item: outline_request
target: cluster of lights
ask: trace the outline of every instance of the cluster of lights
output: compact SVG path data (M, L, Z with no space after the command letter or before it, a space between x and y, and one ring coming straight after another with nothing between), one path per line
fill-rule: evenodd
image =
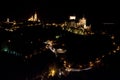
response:
M91 30L91 24L90 26L86 26L86 20L83 16L83 18L78 21L80 22L75 23L77 22L73 21L76 20L76 16L70 16L70 20L73 20L72 22L68 23L68 26L67 24L65 25L69 27L65 28L63 26L63 30L67 30L68 31L76 34L83 35L94 34Z
M19 28L21 27L17 26L12 26L12 27L8 29L9 28L5 28L5 32L6 31L12 32L18 29Z
M91 34L89 35L95 34L93 32L89 31L85 31L84 28L76 29L78 28L73 29L75 28L69 28L71 27L67 28L66 29L66 30L75 34L84 35L86 35ZM64 29L64 28L63 27L63 29Z
M115 36L113 34L112 36L110 35L111 38L113 43L113 46L115 46L115 49L112 50L108 52L108 53L101 56L95 59L95 61L90 61L85 65L86 64L81 64L77 67L80 67L76 69L71 67L73 66L72 65L63 59L63 65L66 71L70 72L73 71L79 71L88 70L93 68L97 66L96 65L102 64L101 63L102 60L105 56L114 54L118 52L119 50L120 52L120 45L118 45L116 44L114 38L115 40Z
M62 75L66 76L69 72L74 71L81 71L93 69L93 68L102 64L102 59L107 56L110 55L112 55L118 52L119 50L120 52L120 45L117 45L114 39L115 39L115 36L113 35L109 35L112 41L113 45L114 47L115 45L115 49L111 50L106 54L104 54L94 59L96 60L92 61L88 61L88 63L86 64L80 64L79 63L78 68L74 68L73 69L72 64L68 63L68 61L66 61L62 56L61 60L63 61L63 67L61 67L65 70L60 71L62 70L60 70L61 68L57 68L53 66L53 67L50 68L48 73L45 74L45 72L43 76L42 74L42 76L44 79L47 74L47 78L46 76L47 79L55 76L56 75L61 76ZM45 42L51 44L51 41L50 41Z
M8 50L10 49L6 47L1 50L9 54L11 54L17 56L23 56L21 54L16 52L17 51Z
M102 64L102 62L101 62L103 58L109 55L111 55L117 53L119 50L120 52L120 45L117 45L114 39L115 39L115 36L113 35L109 35L112 41L113 45L114 47L115 45L115 49L111 50L106 54L104 54L94 59L96 60L92 61L88 61L88 63L86 64L80 64L79 63L78 68L74 68L73 69L72 64L68 63L68 60L67 62L64 58L60 59L63 61L63 65L64 69L63 73L66 71L68 72L75 71L81 71L93 69L93 68ZM51 69L49 75L50 76L54 77L56 73L56 70L55 69ZM61 72L59 72L60 74L61 76ZM65 74L63 74L63 75L64 75Z

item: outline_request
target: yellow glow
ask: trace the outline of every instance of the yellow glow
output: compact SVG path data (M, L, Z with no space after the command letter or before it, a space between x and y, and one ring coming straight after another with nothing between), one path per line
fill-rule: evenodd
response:
M63 62L66 64L66 61Z
M53 76L51 77L55 76L56 71L54 70L56 69L51 69L49 75L49 76Z
M120 46L118 46L116 50L120 50Z
M30 21L39 21L40 22L40 20L39 20L36 12L34 12L36 13L27 20Z
M80 65L78 66L81 68L84 66Z
M116 53L116 50L113 50L113 53Z
M71 70L71 68L66 68L66 69L69 73Z
M100 59L98 58L97 57L95 62L97 63L100 63ZM104 57L106 55L101 56Z
M64 61L64 67L68 66L65 64L68 62Z
M32 15L28 20L29 21L33 21L34 20Z
M71 66L69 63L68 67L70 68Z
M120 50L119 48L116 49L117 51Z
M115 45L115 42L113 42L113 45Z
M53 41L52 40L48 40L47 43L49 46L53 46Z
M100 63L100 60L97 60L96 63Z
M35 13L34 16L34 20L32 21L37 21L37 13Z
M78 24L80 25L84 25L85 27L86 23L86 19L83 17L84 18L80 19Z
M90 67L93 67L94 66L93 62L90 61L89 64Z
M113 35L112 34L111 39L114 39L116 37Z

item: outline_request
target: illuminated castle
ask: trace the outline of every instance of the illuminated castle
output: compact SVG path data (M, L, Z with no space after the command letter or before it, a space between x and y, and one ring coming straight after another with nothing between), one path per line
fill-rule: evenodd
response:
M83 29L90 30L91 28L91 24L90 26L86 26L86 19L83 17L81 20L80 18L77 24L77 27L82 27Z
M35 13L35 14L31 16L28 20L29 21L40 22L40 19L38 19L38 16L36 12Z
M78 28L82 28L87 29L92 27L90 26L86 26L86 19L87 18L83 17L77 21L76 18L76 16L70 16L69 19L71 21L69 21L67 26L70 27Z
M76 34L84 35L91 34L91 25L88 26L86 25L87 21L86 23L86 19L87 18L83 17L82 18L77 20L76 17L77 16L70 16L69 19L69 21L65 22L64 25L63 29L68 30L66 31L72 32Z

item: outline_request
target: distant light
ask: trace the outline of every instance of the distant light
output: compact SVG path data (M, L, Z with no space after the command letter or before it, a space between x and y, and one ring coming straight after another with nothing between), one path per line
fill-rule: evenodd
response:
M8 51L8 48L6 48L2 49L6 52Z
M112 34L111 39L114 39L116 37L113 35Z
M106 56L104 55L102 55L102 58Z
M94 66L93 62L90 61L89 64L90 67L93 67Z
M58 51L56 52L61 53L65 53L67 51L65 50L64 50L60 48L56 50Z
M116 23L102 23L105 25L111 25Z
M61 36L57 35L56 38L57 39Z
M34 42L31 41L30 43L32 44Z
M8 40L9 44L11 41L12 40Z
M55 76L56 71L54 70L56 69L51 69L49 75L49 76L53 76L51 77Z
M90 67L86 68L82 70L90 70L92 68Z
M29 56L25 56L26 60L28 57Z
M116 53L116 50L113 50L113 53Z
M40 20L37 21L40 22Z
M76 16L70 16L69 19L71 20L75 20L76 18Z
M113 42L113 46L114 45L117 43Z

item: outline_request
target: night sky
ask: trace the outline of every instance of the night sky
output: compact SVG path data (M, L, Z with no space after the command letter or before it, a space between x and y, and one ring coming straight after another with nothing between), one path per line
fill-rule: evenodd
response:
M38 12L41 19L50 20L48 19L57 20L62 20L66 18L68 18L69 15L77 15L79 17L83 16L83 15L90 19L94 19L94 20L98 19L103 20L114 20L118 19L119 9L119 5L114 1L109 2L101 1L95 1L93 2L85 0L81 1L83 0L54 0L56 1L52 0L15 0L17 1L9 0L1 0L0 3L0 19L5 19L6 17L10 17L12 19L26 19L31 16L34 12L35 11L37 11Z

